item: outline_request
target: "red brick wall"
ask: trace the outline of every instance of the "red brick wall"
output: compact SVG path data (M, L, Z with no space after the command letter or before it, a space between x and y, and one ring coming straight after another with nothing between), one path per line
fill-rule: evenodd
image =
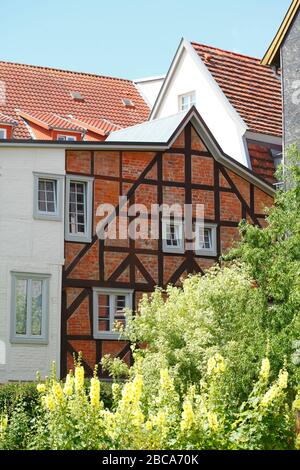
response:
M127 194L135 182L140 182L131 198L132 203L145 204L149 210L151 205L161 202L166 204L185 203L190 196L194 204L199 203L205 205L205 220L218 225L218 243L219 253L228 251L239 238L238 225L243 216L252 223L258 220L263 226L265 207L272 205L272 198L238 175L215 162L193 128L189 138L187 129L177 138L172 149L162 155L162 161L154 152L67 151L66 160L67 173L78 173L94 176L94 234L98 220L96 210L99 204L108 203L118 206L118 196ZM95 341L92 336L91 313L91 299L93 286L134 288L136 305L143 293L152 291L155 285L165 285L173 278L175 285L190 272L204 272L216 262L218 258L194 257L193 267L187 263L187 254L179 255L162 254L158 240L140 240L133 242L126 240L107 241L103 243L97 241L89 245L66 242L65 253L67 273L64 281L68 319L66 327L66 337L62 339L64 368L69 365L72 352L82 350L86 366L90 367L105 354L121 355L129 362L130 354L127 349L122 355L126 343L118 341ZM144 181L139 181L140 176L151 162L158 159L146 175ZM191 185L187 183L186 167L191 166ZM113 275L119 266L129 260L117 277ZM163 185L161 191L163 200L159 201L159 184ZM190 143L188 158L184 145ZM220 192L214 186L215 180L219 181ZM139 261L148 275L140 269ZM159 181L160 167L163 181ZM82 302L76 302L82 295ZM179 275L174 277L176 270Z

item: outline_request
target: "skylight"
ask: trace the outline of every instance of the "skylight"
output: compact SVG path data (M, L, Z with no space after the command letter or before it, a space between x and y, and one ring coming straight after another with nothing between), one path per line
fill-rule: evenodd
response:
M76 91L72 91L74 92L71 92L71 97L72 95L73 100L78 101L84 101L84 97L82 96L80 92Z
M128 98L123 98L122 101L125 107L135 107L135 106L132 100Z

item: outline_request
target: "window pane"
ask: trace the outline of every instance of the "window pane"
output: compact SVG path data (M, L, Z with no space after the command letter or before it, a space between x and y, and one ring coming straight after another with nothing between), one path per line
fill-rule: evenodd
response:
M111 299L109 295L102 294L98 294L98 331L110 331L110 305Z
M31 326L31 334L34 336L40 336L42 333L42 281L32 280L32 303Z
M6 137L6 131L4 129L0 129L0 139L5 139Z
M48 180L39 178L38 185L38 208L39 212L50 213L56 213L56 202L57 184L56 180Z
M28 288L28 284L27 280L21 280L17 279L16 282L16 335L26 335L27 310Z
M167 246L172 247L179 247L180 244L179 227L178 225L170 224L168 224L166 230L166 238Z
M116 297L116 309L114 317L116 323L125 327L126 320L125 316L126 300L126 296L124 295L119 295L117 296Z
M199 241L199 249L203 249L210 250L212 249L212 229L210 228L204 228L203 233L200 234Z
M71 234L84 234L86 229L85 225L86 223L86 183L76 182L70 182L70 190L69 213L69 229Z

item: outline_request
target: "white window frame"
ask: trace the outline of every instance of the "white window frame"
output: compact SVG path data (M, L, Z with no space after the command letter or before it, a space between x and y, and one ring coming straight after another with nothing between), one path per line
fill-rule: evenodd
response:
M76 137L74 136L63 134L58 134L57 136L57 140L69 142L73 141L71 142L77 141Z
M11 343L24 344L28 343L32 344L48 345L49 327L49 284L51 275L47 274L35 274L29 273L11 272L11 328L10 339ZM27 318L26 321L27 329L31 329L32 297L32 291L31 289L32 281L42 281L42 334L38 336L27 333L24 335L20 335L16 333L16 286L17 280L26 280L29 284L28 295L26 309Z
M63 202L64 180L64 176L60 175L34 172L34 198L33 215L34 219L42 220L57 221L62 221L63 217ZM56 212L44 212L39 210L39 199L38 195L39 189L39 179L55 181L56 183Z
M90 243L92 238L92 218L93 196L93 186L94 178L75 175L67 175L66 180L66 187L65 222L65 239L69 241L85 243ZM85 222L85 232L76 234L70 233L69 226L69 209L70 189L70 185L72 182L85 183L86 187L86 204L85 209L86 213Z
M168 253L173 253L184 254L185 252L184 223L182 219L177 219L163 218L162 221L162 234L163 238L162 242L163 248L163 252ZM179 229L180 243L177 247L172 247L167 244L167 226L171 224L178 225Z
M2 130L3 134L3 137L0 137L0 139L7 139L7 129L5 128L1 128L0 126L0 133Z
M196 91L192 91L187 93L179 95L178 98L178 104L179 112L187 111L193 107L191 106L196 106ZM183 109L183 101L182 103L183 98L189 98L189 105L187 109Z
M196 227L195 248L195 252L197 256L207 256L216 257L217 255L217 226L216 224L208 223L204 223L204 227L203 228L203 224L196 223ZM208 229L212 230L211 231L211 237L212 245L211 249L203 248L201 248L200 231L201 228Z
M126 289L115 289L97 288L93 288L93 335L94 339L111 339L116 340L120 339L120 335L117 331L113 331L113 327L115 323L115 305L117 296L125 296L126 308L132 309L133 305L133 295L134 291ZM98 326L98 315L99 311L98 306L98 295L106 295L113 299L110 302L110 308L109 317L110 327L110 331L99 331Z

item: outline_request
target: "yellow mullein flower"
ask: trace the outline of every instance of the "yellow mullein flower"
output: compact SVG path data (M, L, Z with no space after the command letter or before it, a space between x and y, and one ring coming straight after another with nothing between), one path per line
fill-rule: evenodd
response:
M217 431L219 427L218 418L216 414L212 412L209 412L207 416L209 428L213 431L215 432Z
M6 415L4 416L2 416L0 420L0 434L4 433L6 430L8 426L8 416Z
M300 435L299 433L296 439L295 446L296 451L297 450L300 450Z
M209 359L208 364L208 375L213 375L213 374L217 375L223 373L226 369L226 365L224 359L221 355L217 353L212 357Z
M55 399L56 403L60 404L63 400L64 397L62 388L61 387L60 383L57 383L57 382L52 385L52 393Z
M73 393L74 382L74 378L72 374L69 373L66 378L65 384L64 386L63 393L68 396L71 396Z
M136 409L138 410L133 411L132 416L132 423L135 427L139 427L143 424L145 419L144 416L144 415L140 409Z
M138 374L135 378L132 384L132 387L135 398L135 401L139 401L142 393L143 383L143 378L141 374Z
M184 431L189 430L191 429L194 422L194 414L193 407L191 401L187 399L183 404L183 408L181 426L181 430Z
M293 404L293 410L296 411L300 411L300 397L296 398L296 399Z
M52 395L46 395L44 398L44 403L46 408L51 412L55 411L56 408L55 401Z
M120 384L114 383L112 385L112 393L114 401L116 401L120 396L121 388Z
M100 403L100 382L98 378L94 377L91 379L90 394L90 398L91 406L96 407L98 407Z
M261 401L261 406L265 408L269 406L274 400L277 397L278 393L280 390L277 385L274 385L266 392Z
M264 379L266 381L268 380L270 373L270 362L268 358L264 358L266 359L263 359L261 368L260 373L260 377Z
M145 425L145 427L147 432L151 432L153 428L152 422L151 421L147 421Z
M38 392L41 393L41 394L46 392L46 385L41 383L36 386L38 387L36 387Z
M289 375L287 371L285 370L281 370L279 374L278 383L279 388L282 390L286 389L288 386L288 377Z
M164 412L163 411L159 411L157 415L155 417L154 416L152 421L153 423L153 424L159 428L163 428L166 424L166 416Z
M78 365L75 369L75 388L76 392L80 392L83 390L84 386L84 369L83 367Z

